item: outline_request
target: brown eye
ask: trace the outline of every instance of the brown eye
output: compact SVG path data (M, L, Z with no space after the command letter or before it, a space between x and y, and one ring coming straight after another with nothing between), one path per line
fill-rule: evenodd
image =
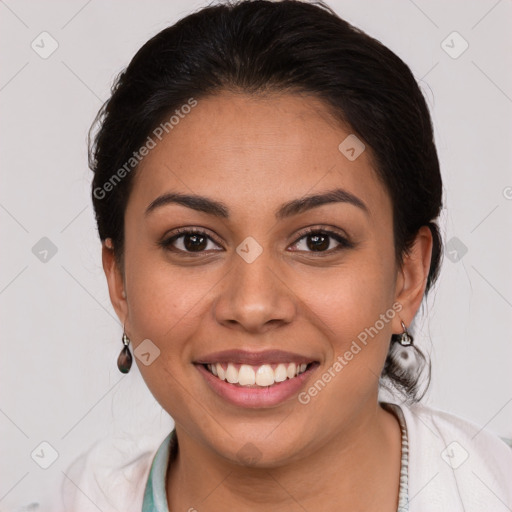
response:
M330 236L323 234L315 234L306 236L307 242L307 246L310 250L315 251L323 251L328 249L330 244Z
M353 244L349 242L346 238L336 233L328 231L315 229L317 230L310 230L302 234L302 236L293 244L294 250L298 251L324 253L329 253L348 248L353 247Z
M204 232L191 230L180 230L179 233L172 236L166 239L160 243L165 249L176 252L191 253L199 253L204 252L207 250L215 250L218 245L213 239Z
M183 244L186 250L191 251L201 251L205 249L207 245L207 237L197 234L190 234L186 235L183 235Z

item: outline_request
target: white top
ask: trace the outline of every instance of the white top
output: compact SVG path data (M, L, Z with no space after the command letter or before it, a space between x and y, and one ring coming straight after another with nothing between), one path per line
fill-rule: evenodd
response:
M493 433L481 429L478 425L454 415L419 404L408 406L400 405L406 422L409 450L408 473L408 490L409 512L510 512L512 508L512 449ZM103 512L141 512L145 489L152 463L158 448L137 452L137 444L124 441L120 444L106 440L97 444L86 454L78 459L66 472L67 477L63 482L62 493L63 505L58 509L68 512L88 512L99 509Z

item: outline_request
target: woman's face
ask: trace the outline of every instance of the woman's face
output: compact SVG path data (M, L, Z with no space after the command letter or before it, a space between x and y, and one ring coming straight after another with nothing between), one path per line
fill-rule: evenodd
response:
M188 437L230 460L263 465L277 465L314 452L318 447L353 428L353 422L375 412L379 378L392 334L401 332L400 318L408 325L421 301L423 275L409 279L395 264L391 201L372 168L369 149L363 150L350 139L339 150L339 145L351 134L330 118L324 105L314 98L295 95L250 96L226 93L200 100L151 150L139 166L125 214L124 274L122 280L109 250L104 247L104 260L112 301L130 339L140 371L154 396ZM223 372L231 380L256 383L242 385L220 379ZM173 200L172 194L188 197L187 201ZM428 269L428 261L416 266Z

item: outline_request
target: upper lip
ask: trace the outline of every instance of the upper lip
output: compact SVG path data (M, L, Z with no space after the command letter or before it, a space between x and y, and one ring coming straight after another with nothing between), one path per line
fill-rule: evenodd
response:
M290 352L278 350L269 350L256 352L236 349L221 351L208 354L200 357L193 362L199 364L226 363L233 363L254 365L258 365L278 363L289 363L293 362L297 364L307 364L315 361L314 358Z

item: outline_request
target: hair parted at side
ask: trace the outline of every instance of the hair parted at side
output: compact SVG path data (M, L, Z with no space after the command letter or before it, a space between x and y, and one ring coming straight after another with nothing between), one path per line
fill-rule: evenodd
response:
M401 264L420 228L428 225L433 237L433 248L426 288L427 294L438 276L442 251L442 242L437 222L442 206L442 182L430 115L424 98L408 66L396 55L378 41L346 22L322 2L243 0L205 7L185 17L156 35L143 45L114 83L111 96L102 107L91 129L89 145L89 166L93 172L92 197L100 239L112 238L118 266L123 270L124 232L124 214L137 169L133 156L156 128L182 106L225 90L254 94L278 92L303 93L313 95L324 102L333 116L352 130L370 149L376 173L388 191L393 205L394 241L397 263ZM420 368L405 374L387 359L381 378L411 401L421 400L417 378L424 366L430 380L430 364L416 347Z

